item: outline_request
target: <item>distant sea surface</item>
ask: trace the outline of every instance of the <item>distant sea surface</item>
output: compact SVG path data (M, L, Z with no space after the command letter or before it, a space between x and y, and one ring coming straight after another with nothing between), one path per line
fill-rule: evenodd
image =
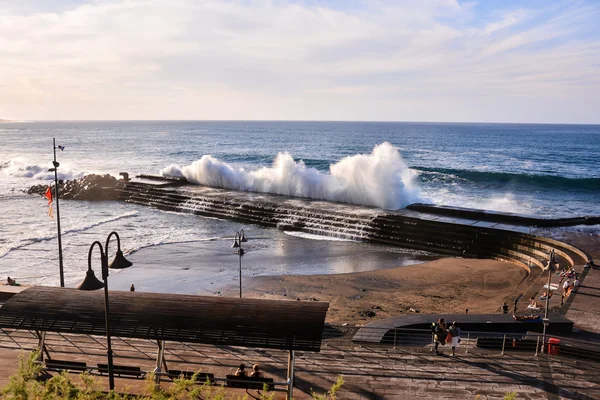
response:
M65 149L57 152L60 179L74 179L90 173L107 173L117 176L121 172L183 176L195 183L234 189L330 200L389 209L398 209L415 202L486 209L546 217L565 217L600 214L600 125L582 125L335 122L227 122L215 121L141 122L37 122L0 124L0 276L12 275L27 283L56 284L57 247L56 220L48 218L46 200L24 193L31 185L52 183L52 138ZM162 212L119 202L62 201L60 205L66 280L69 286L78 282L87 266L87 250L93 240L103 240L111 230L119 231L126 252L173 243L224 242L210 250L231 258L229 238L241 226L230 221L213 220L182 214ZM278 231L256 227L242 227L258 239L253 245L266 251L283 238ZM338 272L333 262L314 266L293 266L291 273ZM290 265L265 271L255 268L255 274L290 273ZM598 226L579 228L597 234Z

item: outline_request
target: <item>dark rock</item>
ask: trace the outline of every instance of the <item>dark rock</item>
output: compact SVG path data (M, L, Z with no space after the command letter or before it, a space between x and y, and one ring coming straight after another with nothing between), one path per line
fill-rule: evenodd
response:
M372 310L363 310L359 312L359 315L365 317L372 318L376 316L377 314Z
M59 181L58 190L60 199L85 200L95 201L100 200L118 200L120 195L118 191L115 190L117 185L117 179L108 174L103 175L91 174L79 179L64 181ZM29 194L36 194L43 196L49 186L46 184L33 186L26 192ZM53 197L57 197L52 183Z

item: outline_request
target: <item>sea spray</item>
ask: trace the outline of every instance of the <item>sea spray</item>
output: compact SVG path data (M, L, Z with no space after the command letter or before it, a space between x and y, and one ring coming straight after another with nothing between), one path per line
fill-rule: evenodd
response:
M404 162L398 150L387 141L374 147L372 154L361 154L347 157L330 166L329 173L323 173L313 168L306 167L303 161L295 161L291 154L286 152L278 153L271 167L265 167L251 171L234 167L209 155L205 155L190 165L182 167L171 164L160 172L164 176L184 177L190 182L208 186L235 190L270 193L295 197L300 197L359 205L374 206L385 209L400 209L411 203L423 201L419 189L414 181L414 175Z
M30 178L38 180L44 180L49 181L54 179L54 173L48 169L52 166L49 160L45 166L34 162L30 162L24 158L18 156L17 158L4 162L0 165L0 169L7 175L17 178ZM65 180L80 178L85 175L84 171L72 169L67 163L62 163L58 171L58 179Z

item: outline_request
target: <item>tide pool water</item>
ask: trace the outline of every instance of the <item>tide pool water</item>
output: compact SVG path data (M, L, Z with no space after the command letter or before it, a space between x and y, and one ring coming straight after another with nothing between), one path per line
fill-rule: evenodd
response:
M184 177L195 183L231 189L271 193L395 209L417 202L478 208L547 217L563 217L600 214L600 126L582 125L373 123L337 122L222 122L217 121L143 122L37 122L0 124L0 203L0 274L14 276L27 283L57 284L57 245L56 220L48 218L46 200L22 192L33 185L52 182L52 137L65 149L57 152L59 179L73 179L89 173L107 173L117 176L119 172L159 174ZM281 238L277 231L195 216L162 212L119 202L60 201L66 283L76 285L87 266L87 250L94 240L104 240L111 230L119 231L126 253L172 243L213 243L212 251L222 252L224 257L230 257L230 238L240 227L263 241L255 241L256 246L275 251ZM298 266L291 273L306 270L314 273L319 268ZM340 272L326 263L322 264L323 273ZM373 263L370 268L393 266L393 260L382 264ZM263 274L281 273L280 269L259 271ZM289 239L316 242L313 237ZM598 226L583 228L596 233ZM343 244L327 242L332 248Z

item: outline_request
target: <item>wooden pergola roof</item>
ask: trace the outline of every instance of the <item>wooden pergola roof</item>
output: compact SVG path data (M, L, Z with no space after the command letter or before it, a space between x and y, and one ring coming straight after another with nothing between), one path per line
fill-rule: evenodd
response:
M330 303L230 298L156 293L109 291L111 336L159 340L291 350L320 351L324 321ZM0 328L9 328L96 335L105 335L104 304L103 291L82 291L70 288L31 287L9 299L0 309Z

